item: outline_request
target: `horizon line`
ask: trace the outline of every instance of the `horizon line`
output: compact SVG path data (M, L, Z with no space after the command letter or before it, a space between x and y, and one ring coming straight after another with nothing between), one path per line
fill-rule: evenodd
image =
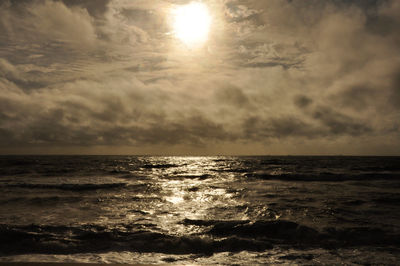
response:
M125 156L144 157L148 156L159 157L400 157L400 154L396 155L372 154L256 154L252 155L248 154L226 154L206 155L196 154L198 155L184 154L173 154L175 155L170 154L166 155L160 154L71 154L64 154L60 153L60 154L55 153L51 154L52 153L46 154L26 154L22 153L20 154L0 154L0 156Z

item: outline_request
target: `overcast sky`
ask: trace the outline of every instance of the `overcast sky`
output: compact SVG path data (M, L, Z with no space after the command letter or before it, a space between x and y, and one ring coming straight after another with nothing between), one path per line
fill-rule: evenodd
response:
M189 47L174 35L172 10L189 2L184 0L73 0L55 1L0 0L0 153L90 154L359 154L400 155L400 0L217 0L201 1L208 6L212 20L208 40L198 47Z

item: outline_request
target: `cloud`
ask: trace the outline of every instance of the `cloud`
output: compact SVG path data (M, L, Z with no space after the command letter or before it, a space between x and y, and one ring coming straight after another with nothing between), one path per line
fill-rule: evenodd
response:
M216 103L214 104L218 105L222 104L226 104L233 107L238 109L245 108L251 108L251 104L249 98L244 94L243 90L235 86L229 86L225 85L224 87L223 84L220 88L216 88L215 93Z
M122 79L113 79L106 82L81 80L68 83L52 90L42 90L29 95L17 90L9 92L0 98L1 104L0 112L2 116L0 122L3 134L6 139L2 139L2 143L6 143L38 145L108 145L123 144L127 145L166 144L190 144L199 145L207 141L226 139L230 137L221 125L198 113L194 112L186 114L177 109L174 118L167 114L173 109L163 110L157 107L171 97L157 87L149 86L133 78L129 83ZM118 86L115 90L109 89Z
M380 97L379 93L379 89L375 88L368 87L368 84L363 84L361 85L357 85L346 87L341 91L340 91L335 95L332 96L334 102L338 105L343 108L350 108L355 110L364 111L367 109L372 107L370 101L372 99L377 99Z
M246 119L242 124L244 139L247 142L256 141L260 141L266 143L271 142L271 139L284 139L290 137L304 137L309 138L321 136L322 133L320 129L304 121L298 117L292 116L286 116L278 117L267 119L263 119L257 116L253 116Z
M399 71L394 73L392 78L391 81L391 88L392 90L390 95L391 97L391 101L394 105L396 108L400 108L400 69Z
M242 0L206 1L212 8L214 24L207 44L199 50L191 49L179 43L171 33L169 9L186 1L128 1L124 0L94 1L39 1L2 1L0 12L0 142L4 150L17 145L21 147L64 147L125 146L138 148L157 147L162 154L173 147L187 147L181 150L206 151L218 147L234 152L237 146L239 153L249 153L274 146L276 151L303 153L316 145L332 153L351 152L351 146L357 147L356 151L384 153L389 139L393 150L399 146L400 61L398 51L400 40L398 36L400 4L396 1L333 1ZM367 149L362 147L369 142L375 142Z
M358 122L354 119L348 116L335 111L328 107L319 107L314 111L312 117L321 122L322 124L328 128L330 134L335 135L340 134L357 136L372 132L371 128L363 123Z
M312 104L312 99L304 95L297 95L296 97L295 95L294 104L299 108L305 108Z
M7 4L7 2L2 4L0 14L2 18L0 25L2 31L15 42L21 44L27 41L44 43L50 41L56 41L67 44L73 47L77 48L78 45L80 49L93 45L96 38L95 31L92 24L92 19L87 10L79 7L68 8L61 2L48 1L22 1L22 3L12 1Z
M5 78L12 79L18 76L18 72L16 68L6 60L2 58L0 58L0 74Z
M62 1L66 6L70 7L74 7L78 6L78 7L86 9L91 16L94 17L99 17L101 18L108 9L108 4L112 1L108 0L98 0L94 1L90 0L62 0Z

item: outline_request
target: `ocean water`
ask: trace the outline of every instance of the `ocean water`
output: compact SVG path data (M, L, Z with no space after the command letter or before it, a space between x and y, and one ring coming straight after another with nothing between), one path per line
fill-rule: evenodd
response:
M266 156L262 157L172 157L134 156L1 156L0 164L0 261L94 262L108 263L249 264L355 264L397 264L400 260L400 157L291 157Z

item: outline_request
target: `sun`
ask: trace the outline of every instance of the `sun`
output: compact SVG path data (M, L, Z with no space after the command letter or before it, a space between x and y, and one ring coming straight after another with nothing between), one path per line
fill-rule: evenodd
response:
M189 46L197 46L202 44L207 41L212 19L211 18L209 11L206 5L200 2L193 2L186 5L180 6L173 10L173 28L175 36L184 43Z

